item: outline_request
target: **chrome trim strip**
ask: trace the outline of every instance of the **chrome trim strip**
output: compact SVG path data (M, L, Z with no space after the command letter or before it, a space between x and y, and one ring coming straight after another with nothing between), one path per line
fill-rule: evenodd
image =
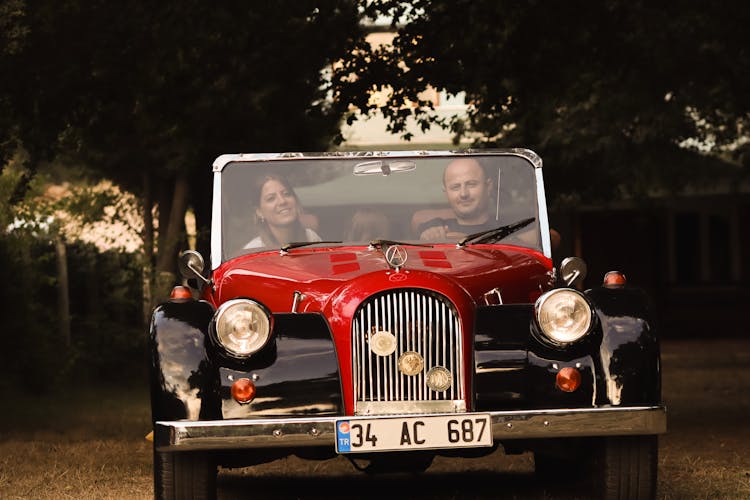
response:
M464 413L466 410L465 400L415 400L413 401L359 401L357 407L357 412L358 416L410 415L417 414Z
M549 224L546 201L545 189L544 184L542 171L541 166L535 170L537 189L537 197L539 220L539 228L541 233L543 254L549 258L552 258L551 243Z
M211 250L210 263L212 270L216 270L222 262L222 230L221 189L221 172L214 170L212 209L211 232Z
M259 153L237 154L224 154L215 159L212 166L213 172L220 172L231 162L241 161L246 162L260 162L284 160L298 160L344 158L372 158L427 157L476 156L480 155L493 156L497 155L518 156L527 160L537 169L542 168L542 160L534 151L522 148L509 148L507 149L478 149L444 150L381 151L345 151L319 152Z
M209 421L159 421L155 423L154 442L157 451L178 451L224 449L236 449L315 446L335 446L335 423L338 418L352 421L374 417L332 416L310 418L306 417L273 419ZM660 434L667 431L666 406L648 406L644 407L617 407L605 408L483 412L491 415L494 440L540 438Z

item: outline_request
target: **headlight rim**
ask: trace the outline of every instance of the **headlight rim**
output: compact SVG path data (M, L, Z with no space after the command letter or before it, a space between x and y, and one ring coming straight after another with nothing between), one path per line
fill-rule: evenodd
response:
M584 293L578 290L571 288L565 287L563 288L555 288L546 292L538 298L534 306L534 317L536 325L542 339L553 346L562 348L577 344L589 337L595 328L595 321L596 317L594 308ZM561 340L552 336L543 328L540 316L542 308L549 298L558 293L572 293L578 296L589 309L587 325L582 334L571 340Z
M273 334L274 322L274 318L269 308L259 301L248 297L239 297L223 302L217 309L212 320L211 337L213 342L222 352L225 355L232 359L243 361L247 360L264 350L271 340ZM265 314L268 324L268 334L264 342L256 349L252 352L247 354L241 353L234 351L228 347L221 341L219 333L219 323L222 316L232 307L242 303L249 303L257 307Z

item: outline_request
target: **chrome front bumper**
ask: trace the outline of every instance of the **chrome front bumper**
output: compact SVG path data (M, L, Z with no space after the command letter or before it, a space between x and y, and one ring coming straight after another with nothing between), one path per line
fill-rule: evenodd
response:
M154 431L154 443L157 451L179 451L266 448L289 448L323 446L335 447L335 423L336 419L347 419L352 422L358 419L369 419L374 417L340 416L336 417L263 419L255 420L187 421L157 421ZM666 408L662 406L647 407L631 407L482 412L491 416L494 441L517 439L658 434L666 432Z

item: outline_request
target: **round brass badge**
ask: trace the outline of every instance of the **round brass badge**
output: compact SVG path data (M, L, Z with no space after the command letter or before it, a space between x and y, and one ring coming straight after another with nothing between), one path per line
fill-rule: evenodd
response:
M400 356L398 362L398 366L401 372L409 376L416 375L424 370L424 362L423 358L419 353L412 351L407 351Z
M430 389L436 392L443 392L452 386L452 376L449 370L441 366L437 366L432 368L427 372L426 379L427 384Z

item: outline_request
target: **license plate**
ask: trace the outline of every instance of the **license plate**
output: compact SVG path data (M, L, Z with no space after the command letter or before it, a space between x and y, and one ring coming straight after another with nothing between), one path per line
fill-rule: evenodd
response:
M477 447L487 447L493 444L490 415L486 414L465 414L463 415L444 415L409 417L387 417L367 419L341 419L336 421L336 450L339 454L389 451Z

